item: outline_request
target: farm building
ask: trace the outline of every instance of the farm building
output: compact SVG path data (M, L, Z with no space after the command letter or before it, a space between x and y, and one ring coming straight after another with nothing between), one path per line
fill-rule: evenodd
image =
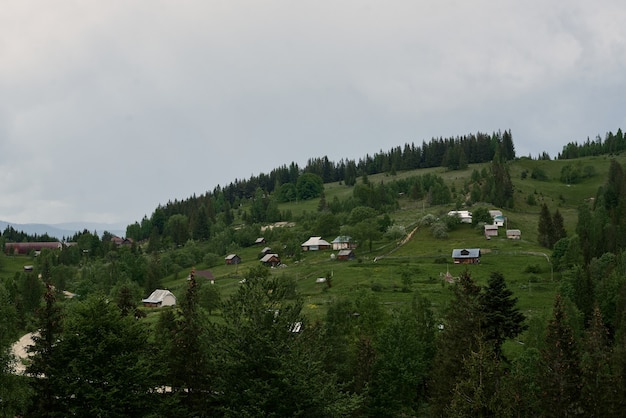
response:
M227 265L235 265L241 263L241 258L236 254L230 254L224 258Z
M338 236L331 242L333 251L334 250L352 249L356 248L356 244L350 236Z
M62 249L63 245L61 242L26 242L14 243L7 242L5 245L5 253L10 255L13 254L28 254L33 251L35 252L39 252L43 249Z
M447 215L450 216L457 216L459 217L461 222L464 223L472 223L472 213L468 211L449 211Z
M454 249L452 252L452 257L455 264L476 264L480 262L480 255L481 257L480 249Z
M514 239L518 240L521 239L521 231L518 229L508 229L506 232L507 238L510 239Z
M260 237L256 239L254 244L257 245L261 245L266 243L266 241L264 237Z
M500 210L489 210L489 213L493 219L493 224L499 226L504 226L505 224L506 219L505 218Z
M310 237L307 241L301 244L302 251L314 251L327 249L331 249L331 244L320 237Z
M271 253L271 248L269 247L264 247L261 251L260 253L263 255L265 255Z
M163 289L158 289L152 292L148 298L142 300L143 305L146 307L151 307L174 306L176 303L176 297L169 290Z
M342 261L348 260L352 260L356 258L354 251L350 249L342 249L344 250L340 250L337 256L337 260L344 260Z
M487 239L489 239L492 237L497 237L498 235L498 226L496 225L484 225L484 234Z
M269 253L262 257L260 261L265 265L269 266L274 267L280 264L281 262L279 257L278 254L273 253Z

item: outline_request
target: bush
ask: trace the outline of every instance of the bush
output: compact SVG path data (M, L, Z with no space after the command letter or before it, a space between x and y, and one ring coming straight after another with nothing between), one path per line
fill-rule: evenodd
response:
M446 225L440 222L437 222L431 226L431 232L434 238L439 239L444 239L448 238L448 231Z
M383 285L377 282L373 282L370 287L372 291L376 292L380 292L384 290L384 289Z
M536 264L532 264L534 265L527 265L524 270L524 273L530 273L537 274L541 273L542 270L540 266Z

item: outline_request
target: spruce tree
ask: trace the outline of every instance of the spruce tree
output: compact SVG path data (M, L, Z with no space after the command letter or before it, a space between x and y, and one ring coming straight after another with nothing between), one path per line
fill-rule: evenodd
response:
M502 346L505 341L516 337L526 329L527 325L524 324L525 318L517 306L517 298L513 298L513 293L506 285L504 277L501 273L493 272L490 277L486 286L480 296L479 300L482 313L482 320L481 329L485 339L493 344L493 352L498 360L502 360Z
M552 235L550 239L550 248L552 248L556 242L563 238L567 238L567 233L564 227L564 221L563 217L560 212L557 208L552 218Z
M480 339L480 329L483 322L483 316L479 301L480 288L471 277L469 272L465 271L460 276L458 282L452 286L453 296L444 316L443 321L443 330L439 333L436 343L436 351L433 368L434 372L430 384L430 398L429 405L433 416L448 416L454 389L458 383L466 380L469 376L469 372L466 367L466 359L470 358L470 353L477 351Z
M615 383L611 369L611 351L608 331L603 322L599 308L595 307L593 314L584 335L581 359L582 385L581 402L585 415L591 417L603 417L614 416L619 410L615 409L615 396L614 391Z
M576 415L580 405L580 397L581 375L579 365L579 354L574 337L574 331L568 322L563 299L560 294L556 295L552 317L547 326L546 344L542 351L542 363L541 368L542 372L540 384L542 388L542 409L546 416L567 417Z
M553 243L554 231L553 220L548 207L544 202L541 207L538 225L538 236L537 238L540 245L547 248L552 248Z

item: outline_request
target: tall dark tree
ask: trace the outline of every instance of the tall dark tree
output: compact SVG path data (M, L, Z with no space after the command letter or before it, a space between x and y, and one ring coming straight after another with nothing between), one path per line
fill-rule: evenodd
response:
M614 389L616 385L611 368L611 351L608 331L603 322L600 310L596 307L584 335L582 346L581 364L582 382L581 402L585 416L594 417L605 417L614 416L622 411L616 406Z
M33 416L50 417L64 417L61 406L62 394L60 390L63 377L63 369L64 365L58 350L58 344L63 328L62 310L56 301L56 296L52 287L48 282L44 296L45 305L37 311L37 327L39 331L32 336L34 344L27 349L31 356L30 363L27 368L27 373L35 378L31 382L34 391L33 404L30 412Z
M465 271L460 276L458 282L452 286L453 296L444 316L443 321L443 330L439 333L436 344L437 348L434 360L433 370L438 371L432 375L430 386L430 406L433 416L449 416L453 391L458 383L467 379L469 375L469 371L466 367L465 359L469 358L471 352L477 351L480 339L480 329L483 322L483 317L479 299L481 289L471 277L469 272Z
M550 240L551 245L550 248L552 248L556 242L563 238L567 238L567 233L564 226L564 220L558 208L557 208L554 213L552 217L552 227L553 233Z
M214 375L210 360L211 349L208 338L209 332L207 322L203 316L198 302L199 294L199 288L195 278L195 273L192 269L188 280L186 292L176 311L166 310L160 315L157 331L165 337L160 351L161 361L165 366L164 384L172 388L171 395L180 409L177 413L187 416L195 416L199 417L212 416L215 412L212 405L215 401L213 386Z
M545 347L542 351L543 362L541 367L542 373L540 383L542 390L542 408L546 416L563 417L576 416L580 406L581 375L579 365L580 356L576 342L573 328L569 324L564 302L560 295L556 295L552 317L549 322L546 335Z
M554 236L554 232L553 219L547 204L543 203L541 209L539 217L538 228L538 241L541 246L548 248L552 248L553 243L552 239Z
M480 308L483 314L481 329L485 340L493 344L493 350L494 354L498 360L502 359L502 346L505 341L516 337L524 331L527 327L524 323L525 317L517 306L517 298L513 298L513 293L506 285L504 277L501 273L493 272L488 280L487 284L480 296Z
M142 323L129 316L123 317L116 305L101 297L95 297L73 304L64 322L64 330L59 341L52 343L59 356L61 367L57 364L55 368L59 378L53 381L58 396L53 402L59 404L62 416L109 416L113 417L134 416L144 416L156 411L152 409L155 404L153 392L155 381L155 373L159 370L151 360L148 338L148 328Z

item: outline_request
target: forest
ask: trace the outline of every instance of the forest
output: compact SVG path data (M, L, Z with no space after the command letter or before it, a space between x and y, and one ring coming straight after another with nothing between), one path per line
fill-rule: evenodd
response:
M333 417L430 416L434 417L621 416L626 403L626 180L623 137L620 130L592 143L569 143L554 161L544 153L536 158L516 156L511 132L472 135L401 147L354 160L310 159L303 170L295 164L155 208L152 215L126 227L130 245L118 245L110 232L84 231L63 239L63 249L25 255L0 254L0 412L1 416L212 417ZM351 236L357 244L358 259L341 264L326 253L303 251L301 243L312 236L336 237ZM511 227L522 228L524 238L515 244L501 236L486 241L482 229L493 222L488 208L505 210ZM459 245L480 246L485 253L479 265L447 266L448 249ZM146 308L139 302L158 288L170 288L177 298L176 306ZM255 242L261 235L283 261L283 267L271 268L259 263ZM28 359L16 365L11 345L26 332L34 332ZM0 244L45 240L7 228L0 237ZM474 213L469 226L447 212L463 208ZM241 265L225 266L224 257L234 253L244 255ZM455 274L450 282L436 278L442 269ZM294 226L268 228L279 221ZM202 274L210 269L212 281ZM324 284L311 284L321 276Z

